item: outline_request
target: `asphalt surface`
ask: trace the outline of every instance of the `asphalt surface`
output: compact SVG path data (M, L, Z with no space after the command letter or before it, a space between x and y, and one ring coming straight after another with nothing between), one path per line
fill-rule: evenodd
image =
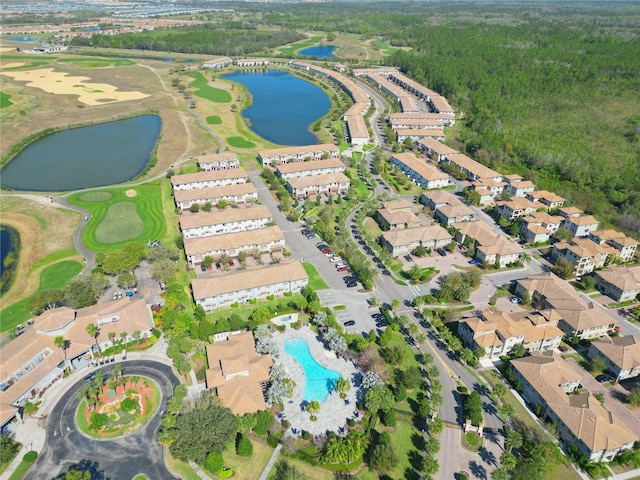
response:
M71 467L85 471L91 471L92 480L119 480L130 479L141 472L151 479L172 479L177 478L165 467L163 446L157 441L157 433L161 424L161 413L166 410L167 399L172 395L173 387L179 383L170 366L157 362L146 360L134 360L122 362L124 375L143 375L156 381L162 391L162 399L159 409L145 426L128 436L110 440L99 440L88 438L78 431L75 422L75 412L80 401L76 396L85 384L84 378L74 384L61 397L51 411L47 427L45 447L25 478L37 480L53 478L68 471ZM90 372L101 371L110 374L116 363Z

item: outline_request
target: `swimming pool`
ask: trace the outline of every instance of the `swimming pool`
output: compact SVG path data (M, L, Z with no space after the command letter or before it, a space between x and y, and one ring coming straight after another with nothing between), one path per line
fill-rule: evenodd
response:
M333 389L337 381L342 376L337 372L326 368L317 363L310 353L308 345L306 341L300 338L295 338L286 341L284 345L285 352L293 357L302 367L305 373L305 383L303 395L303 400L307 401L311 401L315 400L322 403Z

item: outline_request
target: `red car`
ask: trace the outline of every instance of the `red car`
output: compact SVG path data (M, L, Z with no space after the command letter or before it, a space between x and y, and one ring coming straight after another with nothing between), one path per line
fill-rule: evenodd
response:
M324 254L326 254L332 251L328 247L323 249L320 251Z
M234 265L234 264L233 260L231 260L230 259L229 264L232 268Z
M337 272L344 272L348 271L348 267L344 266L345 267L341 267L337 269Z

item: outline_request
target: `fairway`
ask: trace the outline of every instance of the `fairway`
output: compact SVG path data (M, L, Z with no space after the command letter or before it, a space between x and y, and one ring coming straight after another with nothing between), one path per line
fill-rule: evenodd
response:
M164 240L167 233L166 226L166 220L163 212L160 186L155 183L136 186L137 195L133 197L128 197L125 192L131 187L124 187L92 192L91 198L95 198L96 193L107 193L111 195L110 199L103 201L88 201L84 199L87 193L74 194L69 197L69 202L82 207L90 211L92 216L83 233L82 241L89 250L96 252L101 252L118 248L128 241L134 240L146 243L150 240ZM136 231L134 235L131 230Z
M89 201L94 202L105 201L111 199L112 197L111 193L107 192L87 192L89 193L82 194L79 198L83 201Z
M253 148L255 147L255 143L246 140L242 137L236 136L232 136L234 137L228 137L226 140L229 145L233 147L238 148L246 149Z
M120 202L110 206L104 218L97 228L95 234L96 238L99 242L111 244L136 239L144 229L144 223L136 211L136 205L132 202Z
M191 85L194 89L194 95L198 96L207 100L218 103L226 103L231 102L232 99L230 94L226 91L209 86L207 80L203 74L199 72L188 72L184 74L194 79Z
M67 260L51 265L43 270L40 275L40 283L37 292L50 289L58 289L66 286L68 282L82 271L83 265L77 261ZM33 295L32 295L4 308L0 312L0 331L3 332L13 329L15 326L28 320L31 316L29 304Z
M211 115L206 118L206 122L211 125L217 125L222 124L222 120L219 116L215 115Z
M0 109L6 108L11 106L12 104L13 106L13 102L10 101L11 96L5 93L0 92Z

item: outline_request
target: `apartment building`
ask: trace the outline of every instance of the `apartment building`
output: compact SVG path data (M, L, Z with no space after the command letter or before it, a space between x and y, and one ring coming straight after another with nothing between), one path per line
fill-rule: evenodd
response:
M610 337L606 336L591 343L589 350L587 354L590 359L602 359L607 366L607 371L618 381L629 379L640 375L640 338L633 335L628 336Z
M530 201L522 197L514 197L506 201L497 201L494 210L497 217L503 216L512 221L524 215L537 211L541 205L538 203Z
M346 165L338 158L329 158L331 159L302 162L286 163L277 165L275 172L278 177L286 180L293 178L321 175L325 175L337 173L344 173L346 169Z
M615 230L610 229L606 230L598 230L590 232L588 238L595 243L599 245L606 244L614 248L617 252L616 256L623 262L630 262L634 258L638 244L637 241Z
M197 156L199 168L205 171L237 169L240 168L240 162L236 153L230 152L223 152L221 153Z
M406 152L404 153L395 153L390 157L390 162L397 167L415 183L427 189L442 188L450 185L451 181L448 175L431 166L426 164L423 160L418 159L414 154Z
M562 197L552 192L544 190L540 190L527 193L525 197L529 200L533 202L537 201L544 205L548 210L550 210L563 207L566 200Z
M272 295L281 296L286 292L299 293L308 283L308 277L301 263L297 260L290 262L277 264L249 270L240 270L236 272L226 273L223 277L217 276L206 278L199 278L191 280L191 289L195 303L201 306L208 312L221 307L226 307L236 303L242 304L254 299L260 299Z
M612 265L595 273L596 288L602 293L619 303L635 299L640 293L640 266L638 265L632 267Z
M462 203L457 196L446 190L432 190L423 192L422 193L419 198L419 202L434 211L445 206L453 206L462 205Z
M350 179L343 173L332 173L332 174L308 176L304 177L288 178L286 187L291 193L295 197L302 200L310 197L314 197L321 195L336 197L347 193L350 186Z
M449 157L461 154L458 151L433 138L424 138L417 141L417 146L419 150L423 152L432 160L438 162L443 161Z
M273 218L269 210L266 206L259 205L248 208L229 208L224 210L212 212L202 212L194 214L186 213L180 217L179 224L184 238L206 237L207 236L251 230L266 227L269 223L273 222Z
M202 68L211 69L220 69L224 68L229 65L233 64L233 61L231 57L223 56L214 57L209 59L205 61L201 64Z
M175 175L171 177L171 182L174 192L183 190L209 188L240 184L249 182L248 176L245 170L241 169L233 169L229 170L219 170L203 171L191 174L187 174Z
M563 220L561 216L553 216L545 212L534 211L520 217L519 222L520 233L528 244L535 244L549 242L551 238L559 228Z
M571 242L562 241L554 244L551 254L551 261L555 263L561 258L563 258L570 262L574 267L574 274L577 278L604 266L606 261L609 256L615 255L615 249L605 244L599 245L586 238L574 238Z
M263 167L274 167L280 164L292 162L300 162L312 160L320 160L330 158L340 158L340 153L338 148L332 144L322 144L318 145L298 146L287 147L265 150L258 152L258 159Z
M562 227L567 229L574 237L587 237L592 232L598 230L599 223L592 215L582 215L577 217L571 216L566 217ZM562 216L562 210L560 212Z
M400 229L411 228L421 226L422 222L413 212L413 207L411 203L405 200L383 202L383 208L379 209L376 214L376 219L381 229L386 231Z
M202 206L208 203L214 206L221 201L231 204L252 205L258 198L257 189L253 183L243 183L239 184L186 190L179 190L174 192L174 200L178 208L182 211L188 210L194 203Z
M412 228L402 229L397 229L383 232L380 241L381 245L389 251L394 257L409 253L419 246L432 250L445 247L452 241L452 237L445 229L438 225L431 225Z
M410 139L416 142L422 139L431 138L441 141L445 140L444 130L440 128L397 128L395 130L397 142L403 142L408 139Z

